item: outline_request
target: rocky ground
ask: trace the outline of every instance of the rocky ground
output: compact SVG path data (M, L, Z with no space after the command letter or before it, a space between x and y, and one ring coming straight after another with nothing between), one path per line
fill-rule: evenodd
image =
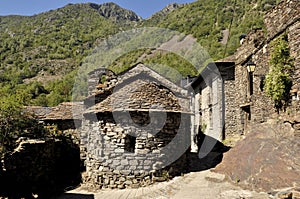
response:
M271 120L268 123L257 125L250 130L246 135L244 139L238 142L235 147L225 154L222 163L218 165L214 171L225 174L230 181L237 184L243 188L258 191L263 191L275 195L283 191L281 198L300 198L300 153L300 139L297 118L289 121Z

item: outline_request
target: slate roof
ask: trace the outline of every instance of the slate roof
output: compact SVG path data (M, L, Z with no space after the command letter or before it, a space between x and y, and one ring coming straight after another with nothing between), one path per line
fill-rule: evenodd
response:
M102 112L123 111L132 111L136 110L141 111L153 111L176 112L187 112L189 111L188 107L185 102L189 99L185 98L179 98L174 95L171 91L152 82L148 82L144 80L138 80L126 85L111 95L101 102L89 108L85 113L98 113Z
M25 110L36 115L39 120L63 120L82 119L82 115L84 108L83 103L81 102L65 102L58 105L59 106L51 107L31 106L29 106L25 107Z
M103 112L122 111L148 111L181 112L189 113L189 100L187 90L178 86L144 65L139 63L118 76L118 83L114 88L112 94L102 101L87 109L86 114L90 114Z

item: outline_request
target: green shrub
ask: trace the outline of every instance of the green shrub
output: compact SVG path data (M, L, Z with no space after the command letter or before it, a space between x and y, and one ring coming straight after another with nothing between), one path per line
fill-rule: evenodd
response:
M46 136L47 132L43 127L36 119L34 116L27 112L23 111L23 107L17 100L13 99L9 96L4 99L3 97L0 106L0 156L7 152L11 151L16 145L16 140L20 137L38 138Z
M272 42L271 45L272 50L271 51L270 67L269 72L266 77L265 84L265 90L268 96L270 96L274 102L275 106L278 110L286 107L289 101L290 95L290 91L292 84L291 75L294 67L293 64L293 60L290 56L290 52L289 50L287 34L284 34Z

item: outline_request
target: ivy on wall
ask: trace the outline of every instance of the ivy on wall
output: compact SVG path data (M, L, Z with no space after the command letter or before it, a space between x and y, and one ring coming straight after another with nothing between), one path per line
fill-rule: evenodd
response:
M288 44L288 36L286 33L271 42L271 51L269 65L270 67L269 72L266 77L265 88L266 93L274 102L274 104L278 111L281 109L286 107L289 101L290 97L290 91L292 84L291 74L292 74L294 66L293 65L293 60L290 54L290 50Z

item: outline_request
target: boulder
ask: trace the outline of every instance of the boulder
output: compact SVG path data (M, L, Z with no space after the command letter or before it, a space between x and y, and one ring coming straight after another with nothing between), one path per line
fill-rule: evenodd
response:
M222 163L218 165L214 171L220 173L225 174L232 182L237 183L243 187L246 188L258 191L265 191L267 192L288 187L299 187L300 185L300 137L294 135L288 126L269 124L264 124L255 126L246 136L246 138L238 142L235 147L225 154Z

